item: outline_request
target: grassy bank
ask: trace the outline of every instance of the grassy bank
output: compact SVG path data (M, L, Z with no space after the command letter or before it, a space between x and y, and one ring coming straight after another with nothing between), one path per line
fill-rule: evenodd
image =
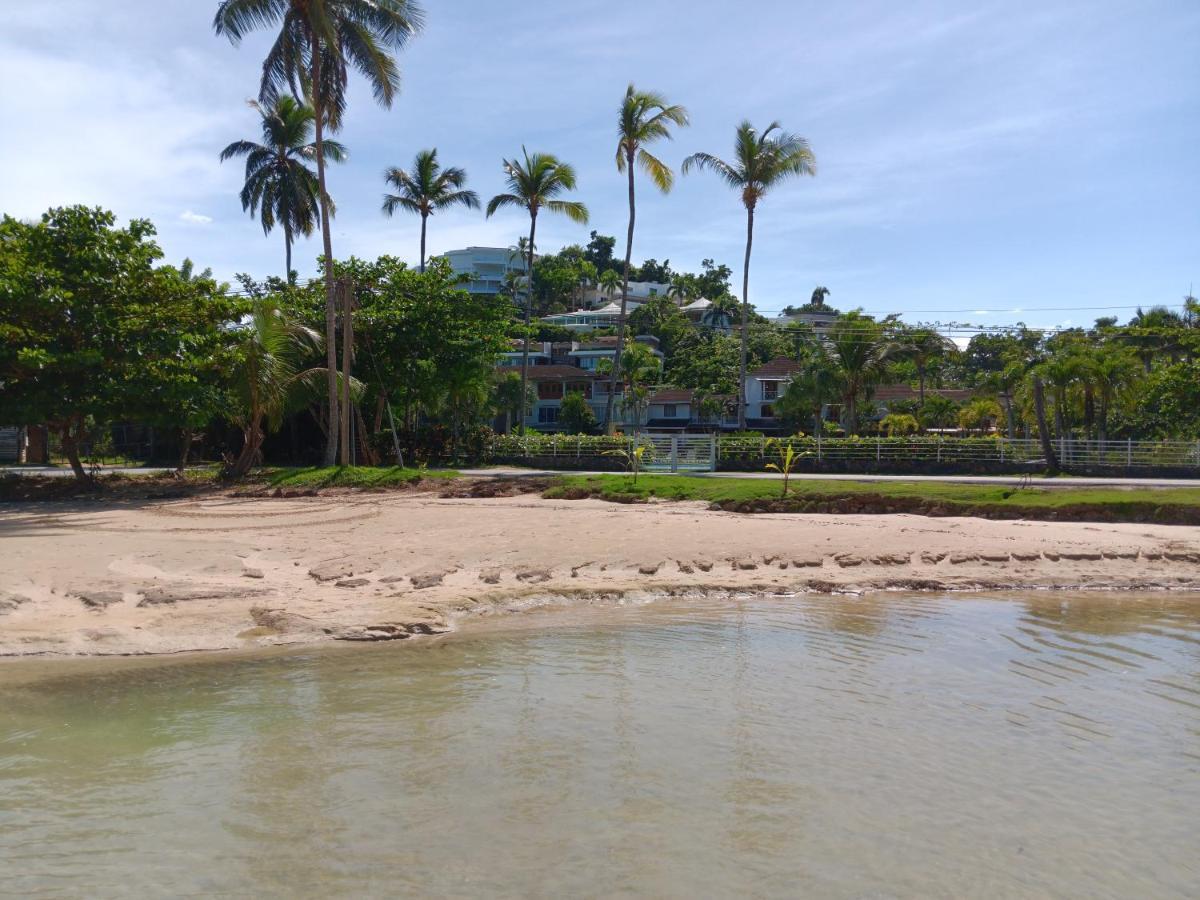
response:
M998 485L928 482L792 481L787 498L781 498L781 486L778 480L649 475L640 477L636 482L624 475L565 476L546 496L566 498L592 496L616 502L641 502L651 499L704 501L723 509L741 512L905 512L928 515L965 515L1010 518L1060 518L1078 520L1149 522L1155 521L1200 524L1200 488L1134 489L1086 487L1020 488Z
M252 482L265 481L272 486L292 488L312 488L345 487L370 489L411 485L426 479L443 479L456 477L458 473L452 470L437 470L397 467L337 466L331 467L281 468L266 469L253 473L248 480Z

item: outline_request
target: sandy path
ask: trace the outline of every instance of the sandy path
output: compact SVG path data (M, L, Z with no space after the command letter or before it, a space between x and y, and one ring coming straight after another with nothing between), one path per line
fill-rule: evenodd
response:
M1168 526L1003 521L905 516L745 515L709 511L697 504L618 505L595 501L547 501L531 496L496 499L437 499L428 494L354 494L286 499L220 497L166 502L13 504L0 508L0 655L51 654L82 655L163 653L309 641L390 639L446 630L464 616L520 609L551 601L581 602L697 592L1008 588L1161 589L1200 590L1200 529Z

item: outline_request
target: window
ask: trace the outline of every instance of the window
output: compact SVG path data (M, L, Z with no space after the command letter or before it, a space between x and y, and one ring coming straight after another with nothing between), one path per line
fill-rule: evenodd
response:
M761 418L774 418L774 414L773 407L768 404L764 404L761 408Z
M763 396L764 400L770 401L777 400L779 388L779 381L765 381L763 384Z
M677 418L677 408L676 404L664 404L663 409L664 410L663 414L665 418Z
M539 424L552 424L557 423L560 411L559 407L540 407L538 410L538 420Z
M553 400L562 399L563 395L563 386L561 382L547 382L539 382L537 393L538 399L543 400Z

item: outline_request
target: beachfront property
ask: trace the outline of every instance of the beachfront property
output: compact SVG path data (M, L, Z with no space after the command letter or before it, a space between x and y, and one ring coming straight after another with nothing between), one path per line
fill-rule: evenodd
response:
M467 276L471 279L464 285L464 289L473 294L496 295L504 288L507 275L513 272L525 274L527 270L527 262L525 256L512 248L473 246L446 252L440 256L447 260L455 274Z

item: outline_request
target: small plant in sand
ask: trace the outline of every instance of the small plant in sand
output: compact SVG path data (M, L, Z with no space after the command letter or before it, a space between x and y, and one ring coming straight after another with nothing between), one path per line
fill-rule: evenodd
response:
M638 476L642 468L644 458L653 459L654 454L652 445L640 443L628 449L619 449L607 451L603 454L619 457L623 460L627 474L632 475L632 482L636 485Z
M767 440L766 447L778 447L778 462L767 463L765 468L781 473L783 477L782 491L781 496L786 498L788 490L790 475L795 463L803 454L797 453L791 441L783 442L775 438Z

